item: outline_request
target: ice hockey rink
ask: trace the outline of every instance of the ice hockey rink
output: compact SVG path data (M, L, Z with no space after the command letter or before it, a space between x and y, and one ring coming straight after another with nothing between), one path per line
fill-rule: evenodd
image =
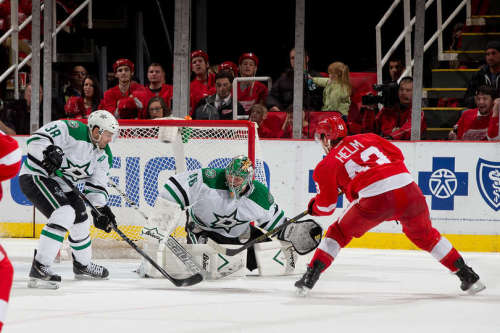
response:
M28 273L37 239L2 239L1 243L6 249L14 265L15 275L4 332L65 332L121 332L309 332L328 331L335 332L500 332L500 253L464 253L466 260L480 275L487 289L472 297L460 291L458 278L448 272L427 253L419 251L344 249L332 267L324 273L314 289L304 298L295 295L293 284L300 276L261 277L253 276L236 279L227 278L215 281L204 281L192 287L178 288L165 279L139 279L133 271L137 266L138 260L95 260L110 270L110 281L77 281L73 278L71 261L63 261L53 267L62 274L63 282L58 290L27 289Z

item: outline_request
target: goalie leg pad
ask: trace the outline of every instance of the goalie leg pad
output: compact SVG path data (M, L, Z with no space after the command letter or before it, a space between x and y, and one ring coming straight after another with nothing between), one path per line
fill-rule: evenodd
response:
M178 204L165 199L158 195L157 201L155 205L155 210L153 214L147 222L146 226L149 228L157 228L159 232L167 237L171 234L180 223L184 215L182 210Z
M297 252L292 247L289 242L279 241L273 241L269 242L264 242L255 244L254 247L257 261L259 276L270 276L298 274L305 272L305 257L298 256Z

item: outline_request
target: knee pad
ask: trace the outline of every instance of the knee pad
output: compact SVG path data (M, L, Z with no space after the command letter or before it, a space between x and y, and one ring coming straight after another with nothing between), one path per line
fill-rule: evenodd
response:
M353 236L348 236L344 235L338 222L333 223L328 229L325 236L333 239L337 241L339 245L343 248L344 247L351 241L352 237Z
M65 205L60 207L53 211L49 218L48 225L56 229L61 229L57 227L61 227L68 231L71 228L75 221L76 214L74 208L69 205Z

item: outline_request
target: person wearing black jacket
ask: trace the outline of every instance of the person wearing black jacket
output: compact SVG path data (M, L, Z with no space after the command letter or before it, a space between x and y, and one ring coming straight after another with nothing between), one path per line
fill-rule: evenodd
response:
M291 68L281 75L279 79L274 82L271 90L267 98L266 103L269 111L285 111L293 102L294 78L294 67L295 51L293 48L290 52L290 62ZM304 80L303 91L303 110L321 110L323 95L323 88L316 86L309 77L318 77L322 75L318 72L308 68L309 56L305 52Z
M486 64L480 68L480 71L476 72L468 83L467 91L464 96L464 106L471 108L476 108L474 97L475 98L477 91L479 87L485 85L494 87L500 97L500 40L496 40L488 42L486 49Z

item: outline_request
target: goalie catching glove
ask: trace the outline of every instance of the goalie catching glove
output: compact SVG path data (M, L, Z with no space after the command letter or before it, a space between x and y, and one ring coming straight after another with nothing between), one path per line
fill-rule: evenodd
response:
M95 208L99 211L100 215L99 215L93 210L92 209L91 213L93 217L93 222L95 227L104 231L108 234L113 228L112 229L113 224L116 228L117 224L115 219L115 215L112 212L110 208L108 206L104 206Z
M284 228L278 235L279 240L291 242L296 252L302 255L306 254L312 251L319 245L323 231L321 226L312 219L308 219L306 220L298 221L294 223L291 223Z

